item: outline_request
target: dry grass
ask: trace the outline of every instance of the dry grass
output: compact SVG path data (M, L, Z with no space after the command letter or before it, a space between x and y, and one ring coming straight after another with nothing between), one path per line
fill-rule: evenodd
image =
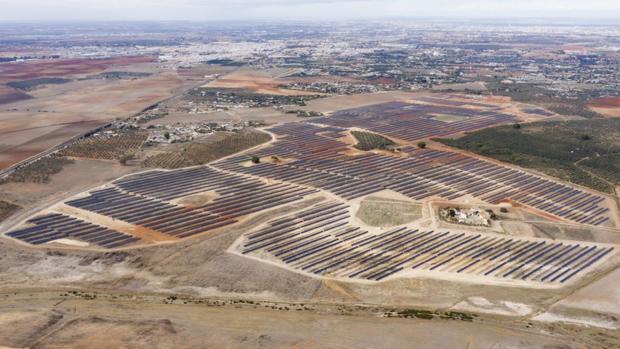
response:
M365 199L360 203L360 207L356 214L358 218L368 225L378 227L388 227L406 224L422 217L422 209L421 205L398 200L392 200L381 198L376 198L370 197Z
M13 213L21 208L20 206L10 203L6 201L0 200L0 222L1 222L12 215Z

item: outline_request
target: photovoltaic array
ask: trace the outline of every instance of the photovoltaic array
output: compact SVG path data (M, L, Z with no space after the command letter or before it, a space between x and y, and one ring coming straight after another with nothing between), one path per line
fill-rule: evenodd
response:
M422 230L405 226L397 227L381 234L373 234L349 224L349 216L346 204L334 202L319 205L298 213L272 221L264 228L247 235L239 249L243 254L266 253L295 269L320 276L363 279L379 281L403 271L422 270L509 280L517 280L544 283L565 283L613 251L614 246L571 242L562 242L540 239L528 239L475 233Z
M116 181L109 187L89 192L87 196L65 202L70 207L107 217L142 229L164 234L172 238L184 238L203 233L235 223L244 216L296 201L316 192L316 189L301 187L293 184L279 183L268 184L258 179L234 174L224 173L208 167L200 167L173 171L154 171ZM137 238L116 241L112 244L102 244L100 238L112 233L108 230L92 230L89 224L84 223L65 229L64 220L74 219L63 215L58 214L44 217L38 217L28 222L37 226L7 234L28 243L38 244L65 237L92 243L98 246L109 248L127 246L141 241ZM190 208L170 202L175 199L185 197L200 192L212 192L216 197L212 201Z
M345 143L338 141L345 130L331 126L326 127L297 123L275 127L270 130L279 136L280 140L253 154L262 157L275 157L292 160L279 163L260 163L253 166L243 166L247 156L231 157L214 165L222 169L314 187L329 191L346 199L353 199L386 189L390 189L417 200L435 197L450 200L469 195L493 204L510 201L535 209L548 215L583 224L601 225L609 221L609 209L605 204L605 197L519 170L451 151L424 149L419 149L410 146L401 148L402 156L392 156L369 152L357 156L345 155L348 149Z

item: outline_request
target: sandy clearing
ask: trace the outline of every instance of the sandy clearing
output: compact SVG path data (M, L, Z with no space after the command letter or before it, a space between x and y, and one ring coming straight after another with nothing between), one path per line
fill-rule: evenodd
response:
M506 300L497 300L492 302L483 297L473 296L475 297L469 297L465 300L456 304L456 305L451 308L453 310L480 313L484 313L511 316L522 316L529 315L533 309L529 306L525 304L513 302Z

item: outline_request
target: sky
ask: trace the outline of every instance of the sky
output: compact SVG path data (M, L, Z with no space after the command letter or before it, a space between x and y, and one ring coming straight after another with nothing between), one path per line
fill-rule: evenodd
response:
M189 20L194 21L217 20L259 20L266 19L289 20L318 20L425 17L468 18L547 18L593 18L620 19L620 0L0 0L0 21L34 21L99 20L103 21L118 20Z

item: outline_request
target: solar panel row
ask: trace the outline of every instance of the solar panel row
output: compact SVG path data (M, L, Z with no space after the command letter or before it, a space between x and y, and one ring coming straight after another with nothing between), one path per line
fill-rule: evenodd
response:
M453 152L405 147L400 150L407 157L398 157L372 153L354 156L342 155L347 149L346 144L336 140L333 134L343 130L331 127L323 128L308 124L288 124L271 129L281 138L271 146L256 153L260 157L274 156L292 159L278 163L262 163L251 166L240 165L246 157L241 156L229 158L214 165L222 169L310 186L330 191L346 199L352 199L386 189L391 189L417 200L434 197L451 200L468 194L494 204L504 201L511 201L538 209L553 215L581 223L599 225L609 221L608 209L604 204L605 197L597 195L521 171Z
M339 111L328 117L313 119L311 122L340 127L359 127L407 141L415 141L426 138L448 136L462 132L471 131L499 124L517 122L516 118L510 115L504 114L491 110L476 110L461 107L472 103L451 102L443 100L442 106L430 105L412 104L400 102L393 102ZM448 115L456 119L451 122L441 121L440 116ZM434 103L438 99L432 99Z
M538 239L492 236L470 233L422 231L404 226L379 234L373 234L348 224L350 218L346 205L333 202L316 206L310 209L270 222L267 227L247 235L241 246L241 253L246 254L258 252L266 253L295 268L318 275L354 278L379 281L403 270L429 270L457 274L469 274L481 277L522 280L544 283L565 283L611 252L614 247L574 242L558 242Z
M122 233L75 218L61 214L50 214L30 219L27 223L32 226L10 232L7 235L11 237L31 244L38 245L54 241L60 239L71 239L83 241L104 248L115 248L127 246L140 240L134 236Z

